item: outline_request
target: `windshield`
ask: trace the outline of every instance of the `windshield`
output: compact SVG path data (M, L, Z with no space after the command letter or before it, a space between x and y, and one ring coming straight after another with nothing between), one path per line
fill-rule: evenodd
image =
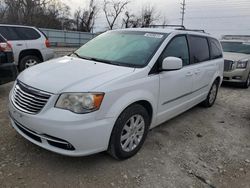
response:
M149 61L163 41L166 37L166 34L160 33L148 33L144 32L124 31L111 31L113 32L108 32L100 35L84 45L75 52L74 54L81 58L84 58L99 61L105 63L116 64L122 66L143 67L147 65Z
M249 42L243 43L245 42L221 42L224 52L230 52L241 53L250 54L250 44Z

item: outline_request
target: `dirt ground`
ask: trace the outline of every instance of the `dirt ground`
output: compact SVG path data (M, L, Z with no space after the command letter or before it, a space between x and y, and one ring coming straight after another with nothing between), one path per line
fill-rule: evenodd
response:
M250 188L250 89L247 90L228 86L221 87L216 104L212 108L206 109L198 106L152 130L149 134L141 151L134 157L125 161L116 161L105 153L95 155L87 157L72 158L59 155L40 148L27 141L23 138L11 127L8 117L7 102L8 94L12 83L6 85L0 86L0 187L100 187L104 188L117 187L141 187L145 188L162 187L192 188L201 187Z

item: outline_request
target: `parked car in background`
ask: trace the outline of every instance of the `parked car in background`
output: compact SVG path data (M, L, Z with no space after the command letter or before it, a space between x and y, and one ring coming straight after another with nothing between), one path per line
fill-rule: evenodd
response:
M221 42L224 52L224 60L225 58L224 66L224 70L223 81L226 82L231 82L241 84L244 88L248 88L250 85L250 42L245 41L241 40L222 40Z
M10 25L0 24L0 33L11 45L13 50L15 62L19 69L21 71L32 66L44 61L46 61L54 57L54 53L52 49L50 49L50 44L48 39L45 34L38 29L34 27L23 26L15 25Z
M18 133L33 143L51 151L70 156L84 156L107 150L113 157L120 159L126 159L136 154L142 146L149 130L174 117L200 103L207 107L211 107L214 103L223 78L223 64L222 49L219 41L208 34L183 29L181 30L146 28L140 29L127 29L107 32L98 36L77 50L73 54L38 65L27 70L20 74L10 94L10 103L9 108L12 125Z
M10 44L0 35L0 85L5 83L10 82L15 80L17 76L17 68L15 64L14 63L14 59L12 49Z

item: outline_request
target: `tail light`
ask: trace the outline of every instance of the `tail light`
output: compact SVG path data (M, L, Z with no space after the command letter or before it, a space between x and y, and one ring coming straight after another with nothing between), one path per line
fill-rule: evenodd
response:
M50 44L49 40L47 39L46 38L45 44L47 48L51 47Z
M12 52L12 48L11 44L10 44L7 42L2 42L4 43L0 43L0 51L7 52Z

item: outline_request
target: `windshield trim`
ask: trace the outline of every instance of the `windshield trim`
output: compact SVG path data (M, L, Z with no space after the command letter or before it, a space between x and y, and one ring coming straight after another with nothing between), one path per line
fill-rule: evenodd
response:
M162 39L156 47L154 51L153 51L151 56L144 62L146 63L142 65L138 65L126 63L114 61L110 61L113 63L108 63L107 61L109 60L103 60L90 57L83 57L79 55L77 57L82 59L86 59L91 61L95 61L101 63L109 64L119 66L134 68L143 68L147 66L148 66L149 62L151 61L153 57L159 49L160 47L168 36L169 36L169 33L154 32L150 31L130 31L123 30L119 31L109 31L107 32L126 33L132 34L130 33L141 34L151 33L154 34L159 34L163 35ZM69 55L76 54L78 49L71 54Z

